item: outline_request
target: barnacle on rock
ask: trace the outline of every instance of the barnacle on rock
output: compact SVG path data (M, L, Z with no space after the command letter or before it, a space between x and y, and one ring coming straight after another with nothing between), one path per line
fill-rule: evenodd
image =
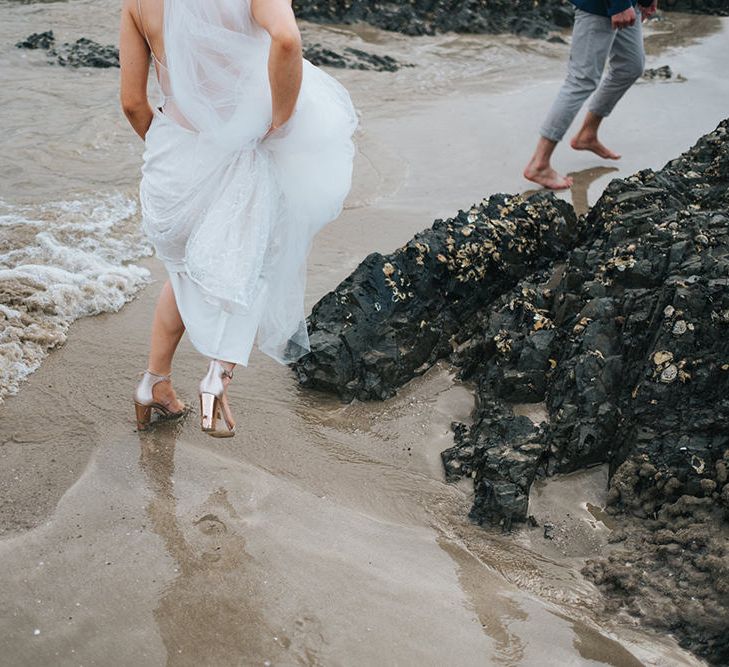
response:
M660 381L664 383L670 383L674 382L677 378L679 372L677 366L673 364L668 364L662 371L660 375Z
M593 320L588 317L582 317L579 321L573 328L573 333L578 334L584 331L585 327Z
M512 350L511 346L512 342L509 335L508 331L500 330L494 337L493 339L496 345L497 350L503 354L508 354Z
M673 354L669 351L661 350L663 351L656 351L653 355L653 362L657 367L665 363L673 360Z

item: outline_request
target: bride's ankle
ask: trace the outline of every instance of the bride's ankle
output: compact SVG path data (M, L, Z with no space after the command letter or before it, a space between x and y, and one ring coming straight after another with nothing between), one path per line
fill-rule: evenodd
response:
M223 373L223 380L228 382L232 379L234 370L236 366L235 363L223 361L218 359L217 362L222 369Z
M182 403L178 397L174 388L170 380L166 380L155 384L152 390L153 398L164 405L171 406L178 408Z
M150 365L146 368L146 372L153 376L161 378L170 378L172 371L171 367L164 371L160 370L154 366Z

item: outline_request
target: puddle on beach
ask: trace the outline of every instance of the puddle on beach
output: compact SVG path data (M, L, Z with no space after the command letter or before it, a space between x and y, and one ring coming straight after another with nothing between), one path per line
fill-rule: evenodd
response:
M0 619L0 651L13 665L114 664L433 665L545 665L545 654L556 665L699 665L670 641L599 615L596 590L577 573L585 557L605 547L611 524L603 512L606 475L604 467L534 485L530 511L540 521L555 524L555 539L544 539L542 526L505 535L469 524L470 489L444 483L439 453L452 444L451 421L468 421L474 394L442 363L387 402L347 404L298 388L290 371L258 355L237 374L230 398L243 429L232 441L214 441L199 432L194 417L135 434L129 395L143 363L151 309L163 275L157 261L143 261L155 282L118 313L82 319L72 325L68 339L0 410L0 560L6 613ZM310 263L309 306L334 286L371 251L389 252L421 229L494 192L528 190L520 174L541 116L559 84L568 47L507 36L441 36L412 39L367 27L305 26L305 37L336 49L352 44L418 65L393 74L333 71L351 91L362 117L354 187L344 214L318 237ZM9 253L59 224L73 246L77 220L43 218L41 207L65 197L74 202L135 198L141 149L116 108L117 71L67 70L45 64L43 53L21 52L11 45L30 33L53 28L61 41L86 36L108 44L115 41L118 3L106 0L38 4L0 3L0 70L11 95L0 108L6 139L0 149L0 198L17 218L0 229L0 251ZM585 210L610 178L670 160L720 120L729 86L717 61L729 56L726 21L702 17L671 17L676 38L659 45L668 23L650 29L651 66L669 64L688 79L682 86L641 85L617 110L607 138L624 145L625 160L608 167L583 154L560 153L561 167L575 176L574 206ZM174 371L182 396L191 403L204 363L184 341ZM662 112L651 125L635 123L637 102ZM516 406L537 422L546 418L543 406ZM689 120L681 103L686 94L698 101ZM101 234L97 246L106 253L115 235Z

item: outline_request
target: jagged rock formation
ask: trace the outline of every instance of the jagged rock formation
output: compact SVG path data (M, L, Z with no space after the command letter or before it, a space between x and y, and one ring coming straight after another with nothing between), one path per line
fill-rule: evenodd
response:
M118 49L112 45L102 45L92 40L85 38L80 38L72 43L65 43L50 51L49 55L55 58L60 66L105 68L119 67L119 56Z
M662 0L660 4L663 9L671 11L677 11L690 13L711 14L726 16L729 15L729 0Z
M382 399L392 395L398 387L452 351L451 339L476 311L497 298L540 265L564 255L577 238L576 217L571 206L549 194L540 194L529 197L496 195L449 220L439 220L392 255L371 254L340 286L317 304L309 321L312 351L296 365L300 381L306 386L334 392L343 398Z
M419 35L450 31L465 33L510 33L536 38L546 38L550 32L572 26L575 7L567 0L474 0L467 2L460 0L414 0L407 2L394 0L295 0L294 7L298 17L315 22L328 23L351 23L362 21L381 28L409 35ZM729 15L729 0L662 0L660 8L676 11L707 14Z
M552 31L572 25L574 10L569 0L476 0L470 3L459 0L415 0L407 3L394 0L375 2L371 0L295 0L294 9L299 18L316 22L331 23L350 23L363 21L384 29L411 35L431 34L449 31L471 33L498 33L509 32L530 37L544 38Z
M725 620L729 615L729 298L729 119L657 173L649 170L611 183L591 211L577 221L569 206L544 193L527 198L497 195L450 220L440 221L389 256L371 254L339 287L316 304L309 319L312 351L294 367L303 385L338 393L342 398L383 399L444 356L460 369L461 376L477 383L477 405L471 425L454 424L455 445L442 454L447 478L473 477L475 496L471 517L479 523L509 525L527 519L529 490L536 475L568 472L603 462L610 465L609 511L624 515L626 551L590 563L584 572L611 593L614 604L676 633L685 644L718 664L728 664L729 644ZM550 421L538 426L512 413L510 402L545 402ZM641 585L651 590L646 596L637 595ZM665 586L669 571L678 577Z
M34 33L27 37L26 39L16 43L16 47L19 48L34 50L38 49L47 50L53 47L55 43L55 37L53 31L49 30L41 33Z
M63 43L57 46L53 30L40 33L33 33L23 41L17 42L15 47L32 50L39 49L47 51L49 62L63 66L104 68L119 67L119 56L118 49L112 45L102 45L92 40L85 38L81 38L72 43Z
M412 67L413 65L400 63L395 59L387 55L381 56L350 47L345 47L342 53L336 52L317 43L307 45L304 49L304 57L316 66L352 69L394 72L403 67Z
M543 437L546 472L566 472L596 463L611 462L613 471L631 455L648 453L659 467L673 470L686 481L680 490L693 494L701 489L697 475L720 459L729 436L720 427L722 417L729 417L729 400L720 391L729 383L729 238L729 144L725 122L685 154L656 173L649 171L612 182L596 205L578 224L570 206L546 193L526 198L497 195L450 220L439 221L390 256L372 254L334 291L317 303L309 320L312 351L295 365L303 385L334 392L346 399L383 399L444 356L461 368L462 377L477 378L484 401L547 402L551 422ZM657 508L644 499L646 515ZM504 513L495 505L494 517Z

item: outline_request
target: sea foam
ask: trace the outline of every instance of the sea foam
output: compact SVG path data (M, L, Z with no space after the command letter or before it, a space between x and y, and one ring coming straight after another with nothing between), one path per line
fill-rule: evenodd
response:
M37 368L50 349L64 342L70 324L80 317L118 310L150 280L149 271L132 263L141 257L150 255L153 251L139 229L136 200L120 193L107 196L37 205L19 206L0 201L0 402L7 395L17 392L21 381Z

